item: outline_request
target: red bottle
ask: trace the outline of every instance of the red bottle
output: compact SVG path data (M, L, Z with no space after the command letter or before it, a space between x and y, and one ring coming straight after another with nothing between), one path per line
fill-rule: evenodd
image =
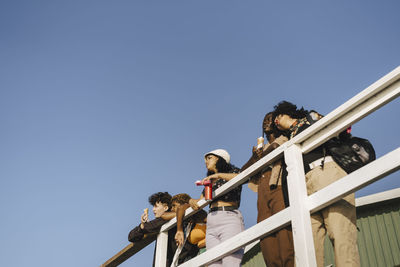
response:
M205 195L205 200L212 200L212 182L208 180L206 181L196 181L195 184L199 186L200 185L204 185L205 187L204 193Z

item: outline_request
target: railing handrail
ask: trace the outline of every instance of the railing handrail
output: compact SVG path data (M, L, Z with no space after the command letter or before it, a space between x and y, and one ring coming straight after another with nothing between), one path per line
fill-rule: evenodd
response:
M125 261L145 247L155 241L157 237L157 233L153 233L155 234L145 234L142 240L141 240L137 242L131 243L124 248L104 263L99 267L114 267L119 265Z

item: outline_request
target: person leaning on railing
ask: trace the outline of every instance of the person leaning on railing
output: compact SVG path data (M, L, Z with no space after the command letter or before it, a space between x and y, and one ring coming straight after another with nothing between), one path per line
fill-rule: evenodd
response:
M162 225L167 222L170 218L166 219L163 215L170 210L171 204L171 195L167 192L159 192L154 194L149 197L149 202L153 207L153 212L156 219L149 221L147 209L145 211L141 216L141 222L138 226L131 230L128 236L128 240L131 242L137 242L144 238L144 234L160 232L159 231Z
M206 248L208 250L214 247L244 230L244 224L242 215L238 208L240 204L241 192L242 186L240 185L229 192L211 202L209 213L207 217ZM213 182L213 192L227 182L235 177L239 173L239 169L230 164L230 155L226 150L218 149L209 152L204 155L208 176L202 180L205 181L209 180ZM224 258L207 265L210 267L224 266L229 267L235 267L240 265L244 250L242 248ZM191 199L189 203L193 209L198 209L197 200ZM204 198L204 191L200 198L200 199Z
M171 244L175 251L178 245L179 247L183 246L180 252L176 263L180 264L198 255L199 249L205 246L205 238L206 228L205 221L207 216L206 212L202 210L190 217L184 221L183 219L185 211L189 206L189 201L191 198L188 194L184 193L176 195L172 197L172 211L176 213L177 221L177 226L173 228L177 233L171 232L174 243L173 245ZM190 222L190 227L187 240L185 241L183 230L184 226L186 228Z
M355 207L355 195L352 193L335 203L311 215L312 228L317 264L319 266L324 266L324 240L327 233L332 242L334 248L336 267L351 266L360 266L359 254L357 244L356 210ZM309 195L317 191L339 179L347 175L347 174L333 159L323 147L324 145L321 146L303 155L304 166L307 189ZM297 110L297 106L287 101L283 101L274 107L274 122L278 129L288 132L291 139L311 125L307 118L307 112L302 108Z
M128 236L128 240L131 242L137 242L143 239L146 234L158 233L163 225L175 216L175 212L170 211L171 207L171 195L167 192L159 192L154 194L149 197L149 202L153 207L153 212L156 219L149 221L147 210L146 208L145 211L141 216L141 222L138 226L131 230ZM171 264L174 251L171 250L171 246L168 246L167 257L168 266ZM153 260L153 267L154 265L154 258ZM171 243L171 241L168 242Z
M258 175L252 176L247 186L258 194L257 203L258 216L257 217L257 224L286 208L283 187L286 189L286 183L282 179L282 174L286 171L283 158L264 168ZM294 256L293 239L291 227L287 226L260 240L260 248L267 267L290 267L294 266ZM288 140L284 133L275 128L272 119L273 115L271 111L265 115L262 126L263 132L269 142L259 149L253 146L253 155L246 164L242 167L241 171L243 171L260 159Z
M180 205L176 209L177 231L175 237L176 244L181 247L185 242L184 227L191 223L193 227L190 229L190 233L188 233L187 241L191 244L195 245L200 249L206 246L205 242L206 234L206 220L207 214L203 209L185 220L184 219L185 212L190 206L189 202L191 198L189 195L185 194L188 199L185 199L185 202Z

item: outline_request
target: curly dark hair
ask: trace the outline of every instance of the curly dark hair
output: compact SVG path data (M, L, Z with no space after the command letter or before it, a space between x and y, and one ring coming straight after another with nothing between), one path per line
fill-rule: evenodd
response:
M282 101L277 104L279 105L274 106L273 116L273 120L275 120L276 116L283 114L289 115L290 117L294 119L298 119L306 117L307 113L307 110L304 110L303 106L301 109L297 109L297 106L287 101Z
M190 195L189 195L185 193L179 193L181 194L174 195L171 200L171 204L173 202L178 202L180 204L184 204L189 203L190 198L191 199Z
M153 194L148 198L149 202L152 206L156 205L157 202L162 202L160 203L164 204L168 205L169 208L171 208L171 202L172 196L167 192L160 192Z
M217 173L228 173L235 169L235 166L231 164L226 162L223 158L217 155L213 154L211 154L217 157L218 159L216 163L216 164ZM214 174L215 172L208 170L207 172L207 176Z

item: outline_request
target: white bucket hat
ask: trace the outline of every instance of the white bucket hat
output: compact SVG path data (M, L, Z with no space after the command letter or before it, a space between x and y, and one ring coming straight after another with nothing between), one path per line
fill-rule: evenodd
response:
M210 154L212 154L218 156L222 158L229 164L230 162L230 155L226 150L222 149L218 149L211 151L205 154L204 157L205 157Z

